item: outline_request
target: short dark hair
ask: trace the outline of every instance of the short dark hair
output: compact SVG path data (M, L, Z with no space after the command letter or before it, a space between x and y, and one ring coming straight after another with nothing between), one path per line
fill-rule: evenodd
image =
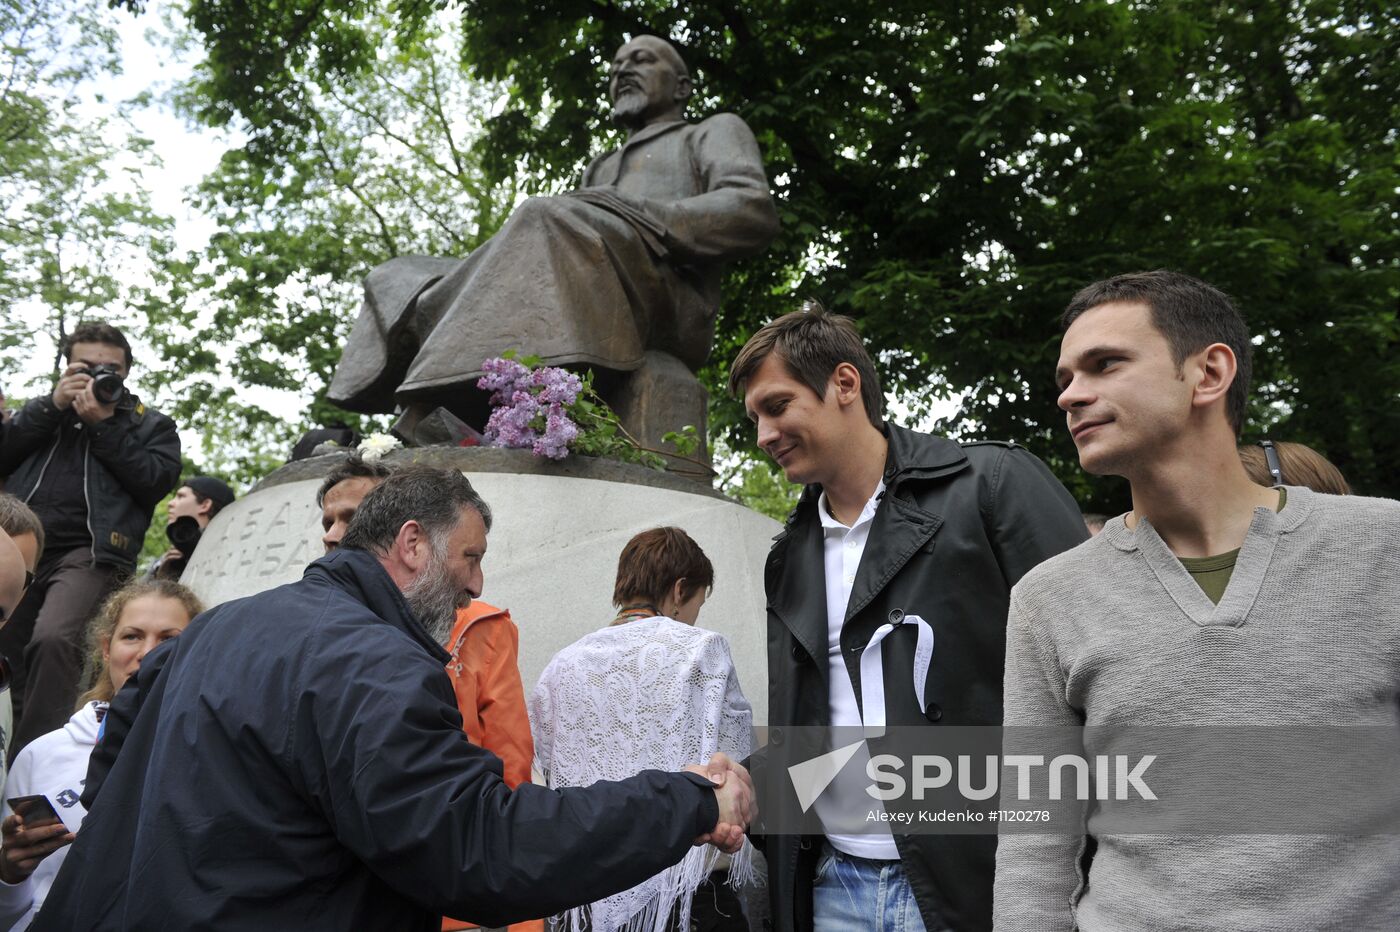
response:
M74 345L80 343L101 343L119 348L124 351L125 365L128 370L132 367L133 357L129 342L119 329L109 324L97 322L80 323L63 341L62 350L65 360L71 362Z
M36 514L21 500L15 496L7 493L0 493L0 530L12 538L26 534L31 534L35 537L37 555L42 556L45 539L42 523Z
M878 428L883 423L884 399L875 365L852 319L827 312L817 301L806 301L801 310L784 315L763 326L743 346L730 369L728 391L737 399L746 389L746 384L769 355L776 355L796 379L812 389L819 399L824 398L828 382L839 363L848 363L856 367L861 379L862 401L869 420Z
M660 527L636 534L624 547L619 558L613 602L619 608L636 603L645 603L657 608L678 581L684 581L682 588L683 601L687 601L700 589L709 590L713 585L713 566L702 550L686 532L677 527Z
M404 524L411 520L418 522L435 546L457 526L462 508L469 507L477 511L489 532L492 522L491 510L463 474L455 469L445 469L421 465L413 465L396 470L365 496L350 523L340 544L341 549L362 550L382 555L388 552Z
M348 457L328 474L317 492L316 501L318 507L323 507L325 497L333 487L344 481L354 478L370 478L382 481L394 473L393 467L378 461L369 462L364 460L358 451L352 451Z
M1078 317L1089 310L1107 303L1122 302L1144 303L1149 307L1152 325L1166 338L1178 370L1188 356L1216 343L1228 345L1236 357L1237 371L1226 397L1226 415L1237 436L1242 430L1247 409L1249 385L1252 375L1252 344L1248 328L1232 301L1225 293L1203 281L1183 273L1160 270L1123 274L1091 284L1076 293L1061 317L1061 330L1067 330Z

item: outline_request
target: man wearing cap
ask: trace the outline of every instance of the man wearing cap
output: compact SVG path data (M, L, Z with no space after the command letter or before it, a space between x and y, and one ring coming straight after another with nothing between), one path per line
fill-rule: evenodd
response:
M207 476L195 476L181 485L167 504L167 523L166 534L172 545L147 571L148 577L178 580L203 533L215 515L236 498L231 488L221 480Z

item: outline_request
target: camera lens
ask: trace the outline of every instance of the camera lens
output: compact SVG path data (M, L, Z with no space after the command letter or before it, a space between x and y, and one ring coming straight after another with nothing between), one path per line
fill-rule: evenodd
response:
M101 403L105 405L113 404L121 398L124 392L124 381L121 375L105 366L99 366L91 370L93 395Z

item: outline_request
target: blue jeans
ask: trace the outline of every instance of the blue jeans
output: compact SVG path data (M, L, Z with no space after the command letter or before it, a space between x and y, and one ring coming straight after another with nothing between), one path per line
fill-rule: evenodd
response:
M925 932L925 926L900 860L880 861L858 858L837 850L824 841L814 876L813 900L815 932Z

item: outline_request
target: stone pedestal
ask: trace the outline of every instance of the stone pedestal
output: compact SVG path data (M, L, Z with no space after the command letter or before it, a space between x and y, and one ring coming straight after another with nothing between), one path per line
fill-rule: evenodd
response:
M509 609L520 630L520 668L527 695L553 653L612 619L611 597L619 552L637 531L668 524L682 527L700 544L715 566L715 587L700 616L699 626L722 632L730 642L742 687L754 708L756 725L767 722L766 632L763 563L779 524L689 480L627 464L574 457L557 464L536 458L527 451L446 447L398 451L388 458L393 463L421 462L456 467L466 474L494 511L494 523L484 564L484 601ZM278 469L249 493L221 511L209 526L182 579L211 606L299 579L306 565L322 555L317 488L342 455L330 455L300 461Z
M706 442L708 394L696 376L676 357L657 351L647 351L641 368L624 375L618 387L607 398L623 425L643 446L660 451L667 457L668 470L709 483L713 477ZM674 447L663 439L668 432L678 432L688 425L693 426L701 440L700 446L689 459L674 455Z

